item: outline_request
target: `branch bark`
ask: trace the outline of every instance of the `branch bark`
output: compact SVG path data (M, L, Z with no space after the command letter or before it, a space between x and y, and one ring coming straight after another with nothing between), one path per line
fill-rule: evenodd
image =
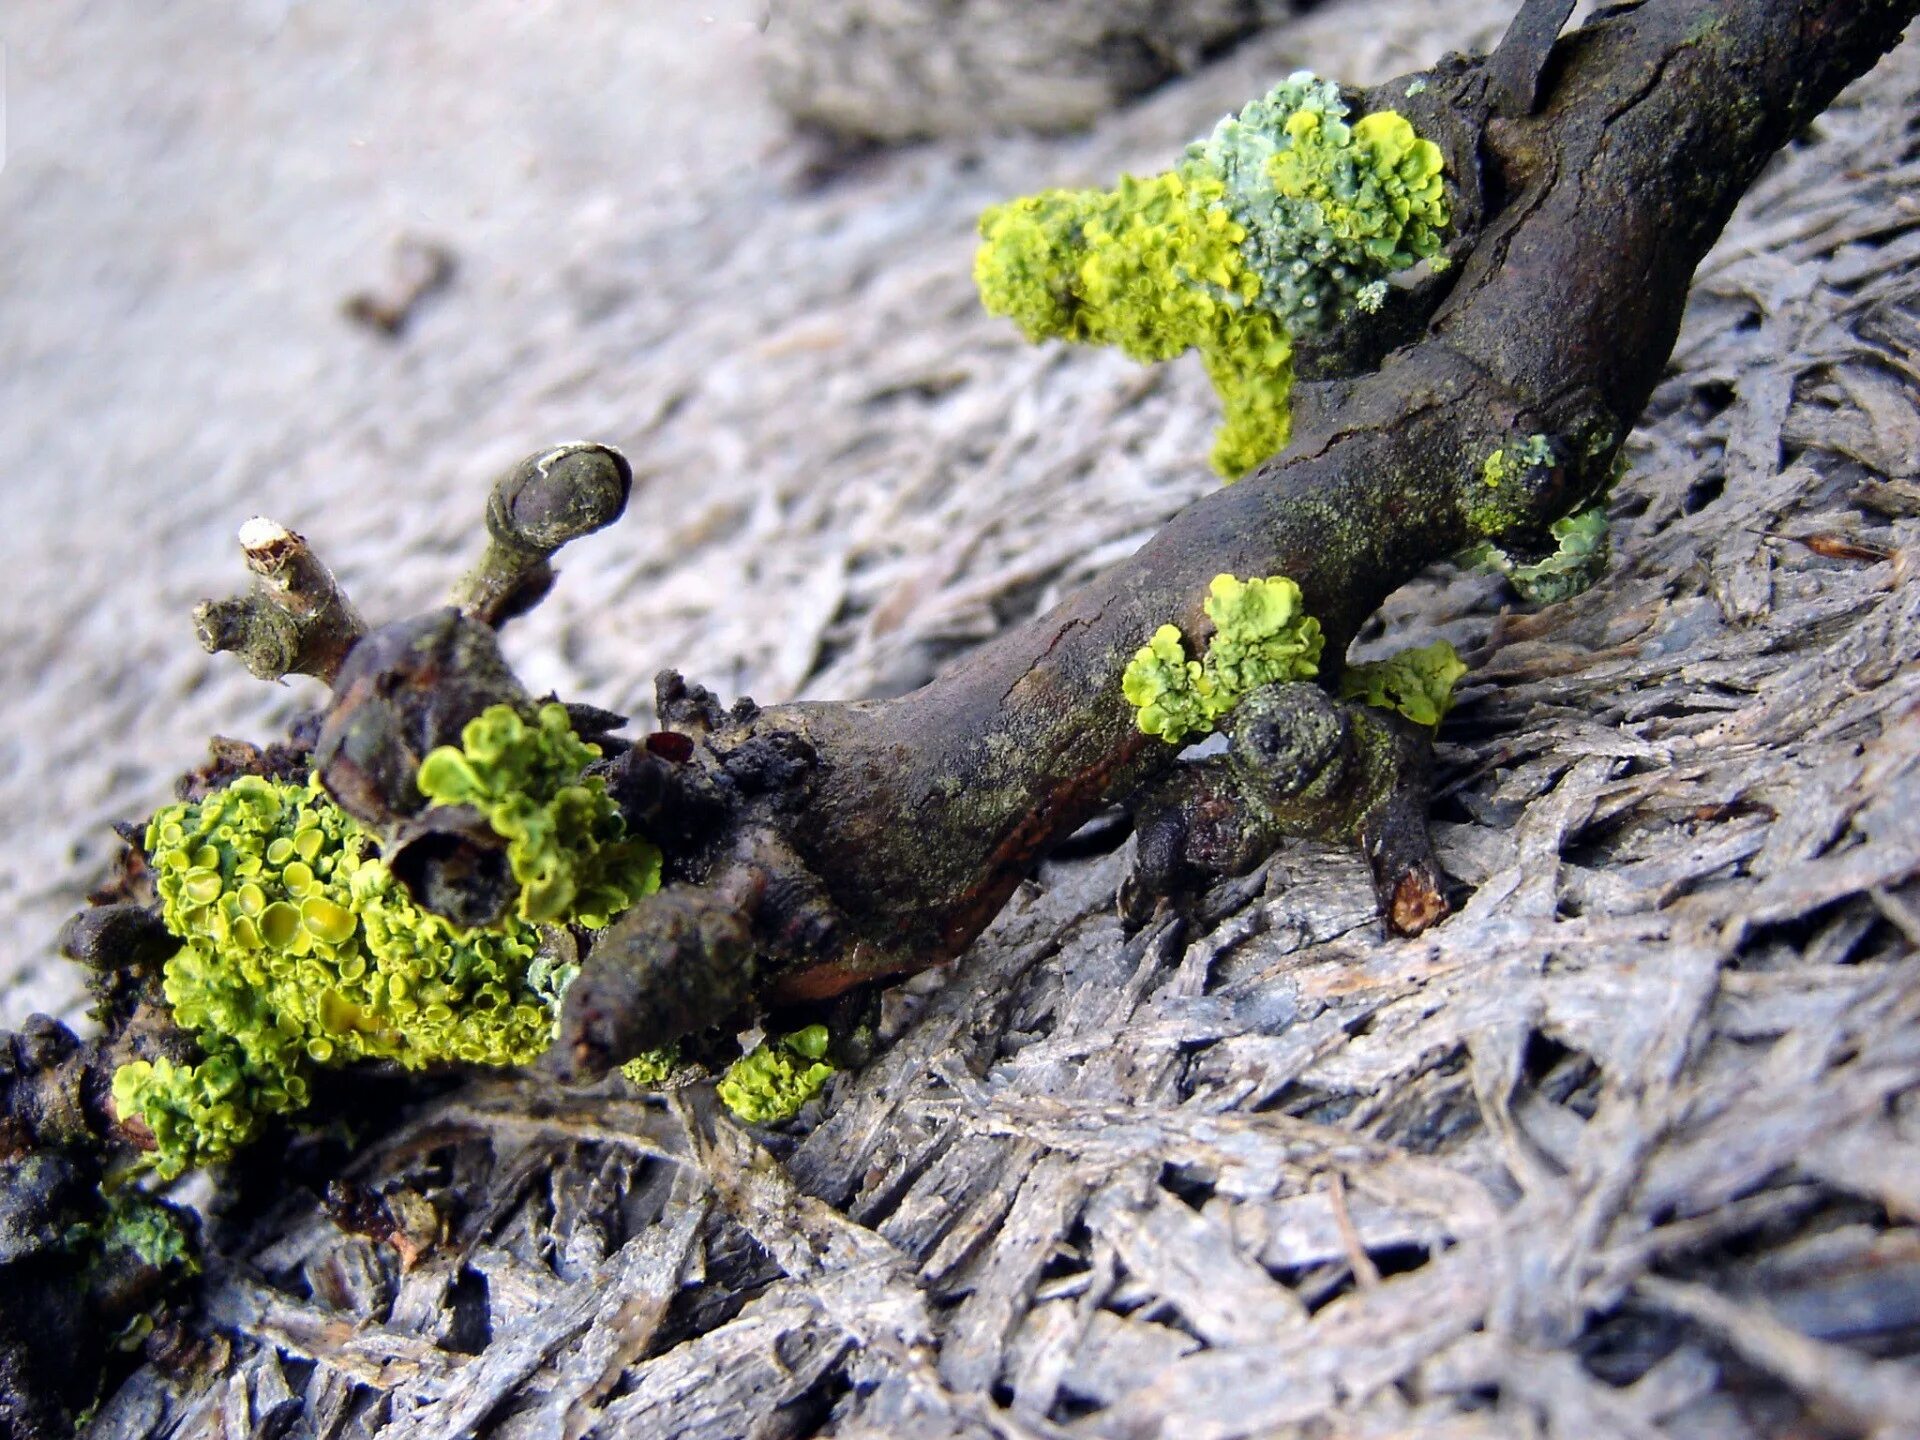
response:
M1480 216L1451 289L1419 336L1366 375L1298 385L1292 446L1251 477L1193 503L1129 560L1053 611L987 645L924 689L890 702L812 703L702 715L692 764L724 779L738 754L776 743L805 756L804 776L738 810L687 877L731 894L779 894L783 867L733 861L749 831L768 832L804 867L785 877L796 892L828 898L841 919L829 941L798 950L778 945L779 909L760 902L749 918L763 951L750 984L763 1001L803 1002L952 958L982 930L1044 849L1176 762L1178 750L1136 730L1119 678L1136 647L1169 618L1196 644L1206 633L1201 601L1214 573L1292 576L1328 636L1322 682L1332 682L1359 626L1391 592L1428 565L1482 539L1522 543L1603 490L1613 457L1671 354L1693 271L1768 157L1896 42L1920 0L1646 0L1561 39L1542 61L1539 24L1515 24L1508 39L1533 53L1444 61L1410 97L1407 76L1373 91L1368 108L1397 108L1449 152L1449 172ZM601 945L570 996L555 1061L566 1071L591 1072L689 1026L688 1007L635 1005L647 973L659 974L643 907ZM1481 463L1493 450L1529 434L1550 437L1553 459L1489 487Z

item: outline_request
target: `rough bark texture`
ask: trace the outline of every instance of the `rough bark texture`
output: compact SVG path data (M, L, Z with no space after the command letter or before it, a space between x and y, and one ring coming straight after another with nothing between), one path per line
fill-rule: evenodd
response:
M1045 866L948 978L894 999L891 1050L763 1152L722 1122L617 1096L564 1097L526 1083L477 1083L426 1104L348 1163L322 1139L241 1195L217 1240L202 1353L141 1368L98 1421L100 1434L1091 1434L1740 1435L1827 1426L1899 1436L1915 1412L1916 1015L1916 548L1920 286L1907 195L1920 173L1911 120L1920 83L1911 45L1790 150L1703 270L1671 370L1656 389L1614 509L1619 560L1603 589L1535 616L1507 615L1498 581L1446 572L1395 596L1368 647L1445 632L1476 665L1441 747L1441 854L1473 893L1464 913L1421 942L1381 943L1360 864L1310 846L1215 894L1192 925L1158 924L1127 943L1109 910L1120 862L1092 850ZM1036 394L1032 411L1097 423L1022 432L1041 485L1083 471L1089 508L1044 514L1001 565L948 592L902 559L836 571L825 659L880 689L1075 570L1169 498L1140 477L1167 444L1200 451L1204 394L1077 356L1101 388ZM968 430L968 388L939 388L953 357L931 350L876 389L861 464L1000 437L1006 406ZM403 1244L318 1199L344 1167L393 1213L445 1216ZM951 265L904 289L893 330L965 294ZM928 474L896 509L952 531L947 484ZM997 351L1036 390L1075 361ZM1151 154L1156 112L1125 118L1110 144Z

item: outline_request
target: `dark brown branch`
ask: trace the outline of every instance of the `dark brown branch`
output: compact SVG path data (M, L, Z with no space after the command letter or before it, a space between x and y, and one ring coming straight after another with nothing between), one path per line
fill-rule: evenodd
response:
M1314 684L1296 681L1253 692L1238 707L1228 754L1181 766L1145 788L1133 802L1137 840L1133 864L1119 892L1120 911L1131 923L1144 923L1156 902L1211 878L1247 874L1288 837L1356 843L1371 864L1380 911L1395 934L1417 934L1449 913L1425 821L1430 796L1431 732L1389 711L1336 701Z
M258 580L247 596L203 603L194 612L200 642L209 653L235 652L253 675L272 681L293 673L309 675L330 683L354 643L365 633L365 626L326 567L314 554L304 537L270 520L257 516L242 527L239 537L245 563Z
M491 488L486 511L489 544L481 559L456 588L452 601L468 616L496 627L539 602L554 582L551 558L563 545L614 523L624 511L632 489L633 473L623 454L606 445L575 441L529 456L504 473Z
M1535 89L1521 106L1487 61L1447 61L1416 100L1401 80L1375 94L1441 140L1467 206L1455 286L1419 337L1362 378L1319 380L1296 388L1294 444L1255 475L1190 506L1136 555L1052 612L986 646L924 689L888 703L793 705L726 718L701 740L696 763L716 772L744 748L783 741L812 754L803 806L744 805L729 821L741 834L760 827L788 842L844 920L830 954L798 955L766 943L759 993L774 1000L824 996L868 978L918 969L952 957L982 929L1044 849L1175 762L1175 749L1137 731L1118 680L1133 650L1170 619L1195 643L1206 635L1200 603L1213 574L1292 576L1327 633L1327 681L1367 615L1422 568L1484 538L1525 545L1603 488L1614 455L1670 355L1693 271L1768 156L1897 41L1920 0L1650 0L1561 39L1542 63L1538 41L1560 6L1531 6L1507 59ZM562 1062L586 1070L672 1037L644 1024L606 1026L613 970L638 958L616 931L569 998ZM1488 488L1481 465L1493 450L1534 435L1548 437L1551 458ZM647 927L644 909L623 928Z

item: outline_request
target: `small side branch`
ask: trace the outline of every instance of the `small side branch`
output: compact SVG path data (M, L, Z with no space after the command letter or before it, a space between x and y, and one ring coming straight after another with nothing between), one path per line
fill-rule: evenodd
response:
M193 613L199 640L208 653L234 652L253 676L275 681L289 674L305 674L331 684L348 651L367 629L328 569L313 552L304 537L265 517L255 517L242 526L238 536L246 566L257 578L252 590L244 597L202 602Z
M1160 901L1212 878L1248 873L1287 839L1302 838L1357 846L1368 858L1382 915L1395 934L1416 935L1450 913L1426 828L1431 766L1431 732L1388 711L1335 701L1313 684L1294 682L1256 690L1239 707L1228 754L1181 766L1153 785L1136 802L1136 853L1118 897L1124 919L1143 924Z
M490 492L486 513L489 544L482 558L454 590L452 601L468 617L495 627L525 612L546 595L555 580L550 558L565 544L616 522L624 512L634 483L631 467L618 450L598 443L568 443L525 458L500 477Z

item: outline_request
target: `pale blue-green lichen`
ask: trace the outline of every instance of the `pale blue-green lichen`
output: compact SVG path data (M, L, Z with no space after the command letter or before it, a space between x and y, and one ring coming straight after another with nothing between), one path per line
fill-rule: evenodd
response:
M1480 465L1480 483L1466 507L1468 524L1485 538L1457 557L1460 562L1505 575L1523 599L1538 605L1566 600L1593 586L1604 572L1610 554L1606 498L1627 468L1624 453L1616 451L1598 486L1591 483L1598 461L1615 444L1612 425L1603 421L1579 427L1559 443L1539 433L1494 449ZM1511 541L1504 538L1523 524L1530 502L1525 482L1530 470L1565 465L1568 484L1585 490L1583 507L1552 522L1547 533L1556 545L1553 552L1535 560L1516 555Z
M420 908L382 862L373 840L318 787L244 777L201 800L169 806L154 815L145 838L166 925L184 943L164 967L163 987L177 1023L197 1038L204 1058L188 1065L160 1059L123 1065L112 1082L116 1111L142 1120L155 1138L154 1166L163 1177L229 1156L271 1117L306 1105L312 1068L380 1058L411 1068L450 1062L483 1065L524 1064L546 1050L570 968L550 961L539 926L517 910L490 929L463 929ZM551 705L535 725L508 726L489 711L462 736L475 744L458 768L443 761L437 791L479 804L503 838L524 848L525 882L538 892L531 912L553 922L596 924L658 886L659 853L624 828L601 783L578 773L598 752L553 728Z
M1533 434L1512 445L1496 448L1484 460L1481 471L1484 484L1490 488L1498 487L1534 467L1553 464L1556 457L1550 438L1543 434Z
M1591 588L1604 574L1610 555L1610 536L1606 504L1598 504L1554 522L1548 530L1557 547L1553 553L1537 561L1520 561L1489 541L1475 547L1462 557L1466 562L1504 575L1523 599L1532 604L1552 604L1569 599Z
M1226 573L1213 578L1203 609L1216 628L1201 660L1189 658L1182 633L1174 625L1161 626L1127 666L1122 678L1123 694L1136 710L1136 723L1143 732L1177 744L1210 732L1252 689L1282 681L1315 676L1325 639L1317 619L1305 613L1298 585L1286 576L1242 581Z
M1472 532L1491 541L1528 520L1541 481L1534 474L1561 465L1562 454L1551 437L1540 433L1507 442L1489 452L1478 468L1478 483L1470 486L1465 501L1465 517Z
M1382 277L1436 251L1448 220L1439 150L1393 111L1376 112L1349 125L1338 87L1300 71L1195 144L1175 169L1147 179L1124 177L1113 190L1053 190L993 207L982 218L975 278L988 310L1012 318L1027 337L1115 345L1135 360L1160 361L1197 349L1222 400L1224 417L1211 458L1222 475L1234 479L1284 447L1289 436L1294 337L1324 328L1353 308L1377 310L1387 296Z
M1340 697L1345 700L1357 700L1374 707L1395 710L1418 725L1437 726L1451 707L1454 687L1467 670L1450 643L1443 640L1399 652L1383 661L1349 665L1341 676Z
M736 1117L750 1124L774 1124L789 1120L822 1089L835 1070L826 1058L831 1038L826 1026L816 1024L791 1033L777 1041L764 1042L730 1066L716 1086L716 1094Z

